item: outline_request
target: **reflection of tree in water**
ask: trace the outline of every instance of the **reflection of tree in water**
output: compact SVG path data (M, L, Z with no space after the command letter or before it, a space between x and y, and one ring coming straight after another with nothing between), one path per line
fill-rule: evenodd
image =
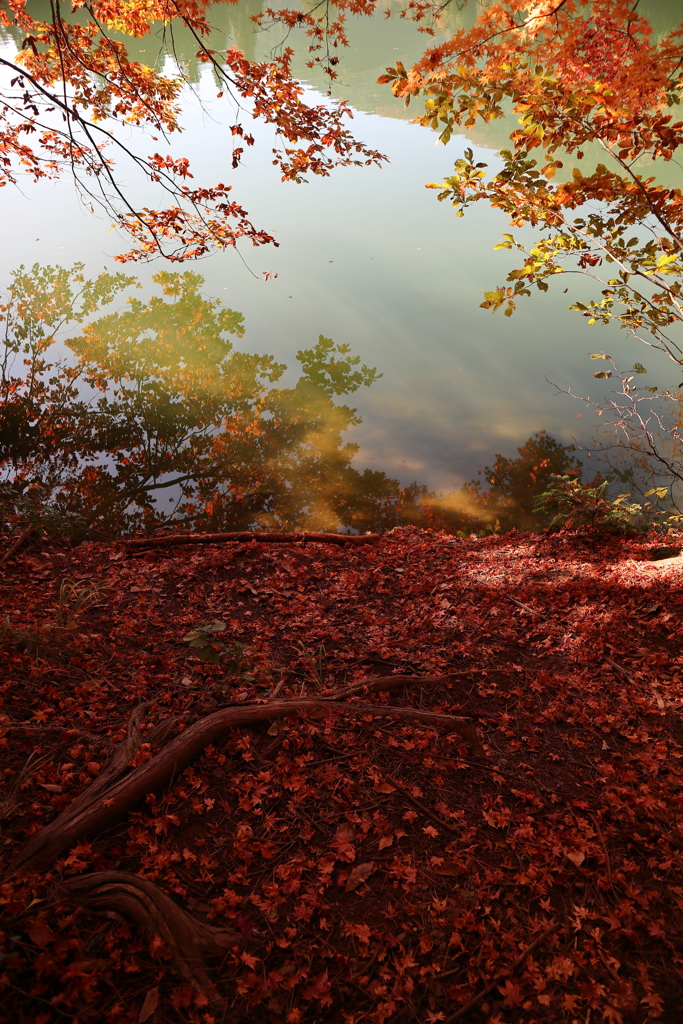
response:
M344 346L321 337L313 348L297 353L302 375L292 388L276 386L286 368L271 357L236 351L229 336L243 336L243 317L199 293L203 279L194 273L158 273L153 279L162 291L146 302L130 297L125 309L92 320L66 342L67 357L57 358L56 331L70 323L84 323L99 307L136 282L122 274L85 281L78 265L70 271L41 267L15 272L5 313L6 337L2 384L1 465L14 488L41 487L59 509L81 516L90 534L107 535L172 523L204 530L259 528L383 529L405 520L408 507L419 515L420 487L405 489L379 471L359 473L350 463L358 447L343 440L344 431L360 421L352 408L335 400L373 382L378 377Z

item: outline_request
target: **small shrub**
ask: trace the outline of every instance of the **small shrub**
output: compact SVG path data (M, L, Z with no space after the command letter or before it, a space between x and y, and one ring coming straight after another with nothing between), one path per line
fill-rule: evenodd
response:
M594 530L609 533L634 533L642 529L642 508L640 504L626 501L631 495L625 494L613 499L607 497L609 481L583 485L574 475L551 476L547 489L535 499L534 512L546 520L549 529Z
M228 676L235 677L247 682L252 682L254 677L249 670L250 666L243 656L247 645L234 640L228 644L219 639L215 634L225 631L226 623L220 620L213 620L195 628L182 639L191 647L198 650L198 655L201 661L208 661L214 664L220 664L227 670Z
M51 489L34 484L22 491L8 482L2 482L0 486L0 523L11 530L24 530L30 527L39 536L47 536L53 539L71 539L85 521L79 513L60 508L51 501Z

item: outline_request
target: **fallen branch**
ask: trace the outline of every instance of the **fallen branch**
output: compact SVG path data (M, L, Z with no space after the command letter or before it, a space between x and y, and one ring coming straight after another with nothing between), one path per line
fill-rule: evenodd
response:
M379 534L354 535L310 532L276 533L256 531L243 531L241 532L177 534L122 539L118 542L127 547L159 547L182 544L216 544L232 542L304 543L309 542L348 545L360 545L370 543L377 543L383 536Z
M0 560L0 565L5 564L14 554L36 530L36 526L32 524L24 530L10 547Z
M511 965L497 975L491 983L457 1011L445 1019L441 1024L451 1024L460 1019L479 1004L489 994L495 989L499 982L519 968L530 953L541 944L560 927L558 922L547 929L530 944Z

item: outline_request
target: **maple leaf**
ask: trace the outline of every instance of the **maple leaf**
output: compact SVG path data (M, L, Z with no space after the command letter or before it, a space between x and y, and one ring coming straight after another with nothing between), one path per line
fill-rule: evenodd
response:
M301 994L303 999L308 1001L312 999L318 1000L322 1006L329 1006L333 1003L329 992L331 987L327 969L314 978L309 984L302 989Z
M513 979L507 978L504 986L499 986L498 989L504 997L505 1004L512 1007L520 1005L523 1001L523 996L519 984Z
M44 917L38 916L26 922L25 928L31 940L38 946L43 947L54 941L56 937L49 927Z
M330 845L336 853L338 858L348 861L354 860L356 855L355 848L351 842L355 835L355 830L350 823L344 822L336 830L335 836Z
M663 1001L659 995L653 991L651 991L646 993L646 994L641 1001L641 1003L647 1006L651 1012L652 1016L657 1017L661 1016L664 1009L664 1005Z
M344 931L346 935L357 937L362 943L367 944L369 943L372 933L368 925L364 924L349 923L344 925Z
M602 1012L603 1019L605 1020L610 1024L622 1024L623 1020L623 1016L619 1010L611 1004L606 1004Z

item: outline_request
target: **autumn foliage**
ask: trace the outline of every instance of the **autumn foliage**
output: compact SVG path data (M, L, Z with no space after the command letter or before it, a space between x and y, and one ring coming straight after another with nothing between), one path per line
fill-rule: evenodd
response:
M71 174L82 198L94 210L101 210L134 241L132 248L117 257L122 263L161 255L176 262L235 245L241 237L258 246L275 241L267 231L255 227L224 182L195 184L189 160L157 151L141 153L134 142L130 147L117 131L120 126L151 130L153 142L167 141L180 127L180 95L187 78L179 61L173 74L157 67L131 58L125 42L159 32L173 55L173 30L186 29L196 42L198 60L211 68L219 90L252 116L274 125L278 141L273 157L284 178L300 182L307 173L326 175L336 165L379 163L385 158L353 137L345 124L352 114L347 105L309 105L303 99L304 87L292 77L290 48L266 62L250 62L234 45L219 55L206 42L211 33L210 0L134 2L115 0L50 5L43 18L34 15L21 0L4 0L0 5L0 24L11 32L20 48L13 60L2 55L0 63L8 81L0 101L0 185L16 183L26 173L35 180ZM133 198L119 163L169 204L151 208ZM233 167L238 165L245 145L253 145L253 138L240 120L231 129L238 142L233 151Z
M600 483L580 485L574 452L540 432L511 459L501 456L445 508L419 487L398 490L383 474L359 474L342 436L356 412L335 399L373 381L376 372L329 338L299 353L302 374L293 388L275 387L284 368L234 347L244 328L239 314L201 296L197 274L157 274L161 294L100 317L99 310L136 282L119 274L86 280L80 268L20 272L3 311L10 341L3 369L3 457L13 530L1 558L0 905L0 1023L74 1021L296 1024L484 1020L491 1024L678 1024L683 997L681 786L681 536L670 533L664 550L645 535L619 537L586 529L586 498L611 515ZM458 211L482 198L542 234L533 249L506 235L501 245L523 252L523 264L483 304L510 313L533 284L542 290L569 265L600 281L601 298L574 304L589 319L644 332L679 365L681 194L639 174L637 157L673 158L683 129L665 110L680 98L680 31L654 41L637 6L623 0L508 2L484 7L475 26L430 49L414 68L386 72L396 94L428 102L423 120L448 138L458 126L502 116L507 103L522 117L495 176L467 151L439 191ZM120 36L139 36L177 19L196 35L200 59L279 132L281 173L296 180L346 162L380 160L346 132L344 108L306 106L287 52L262 65L206 48L208 4L94 3L38 20L13 0L4 0L2 22L24 38L2 114L3 172L9 182L20 164L37 177L68 172L134 236L126 261L161 253L176 261L235 243L240 236L266 242L223 185L190 187L187 160L123 150L107 127L113 119L173 132L181 80L129 60ZM307 13L271 10L262 16L307 33L312 57L334 75L347 13L371 14L375 4L342 0ZM553 514L564 501L583 530L459 539L439 530L483 518L490 530L533 523L539 491ZM103 139L170 196L168 207L137 209L120 190ZM378 522L381 536L281 536L286 527L336 528L340 523L360 531ZM589 145L599 145L613 164L561 175L567 153L581 162ZM402 12L428 32L440 8L415 0ZM66 360L54 361L55 325L78 324ZM158 515L157 495L169 485L179 501L176 520ZM638 405L625 439L655 461L661 455L638 439ZM639 402L641 393L624 377L621 398ZM225 535L256 526L280 535ZM95 540L45 543L61 533Z

